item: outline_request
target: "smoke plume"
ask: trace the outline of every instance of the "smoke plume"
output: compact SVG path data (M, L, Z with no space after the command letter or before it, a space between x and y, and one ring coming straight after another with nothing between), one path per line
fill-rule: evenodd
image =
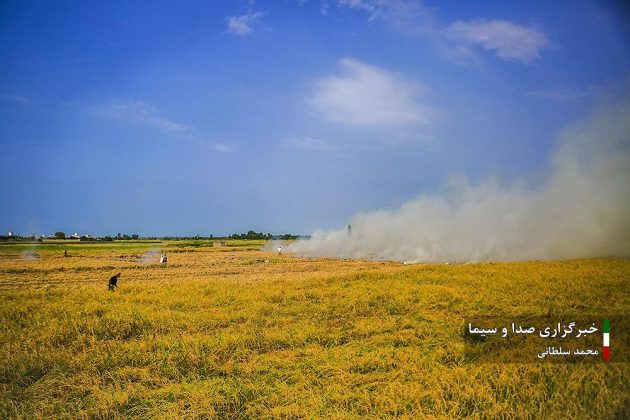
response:
M161 255L162 251L159 249L150 249L145 252L139 259L139 263L146 264L157 263L160 255Z
M265 244L261 249L261 251L266 252L278 252L278 249L286 249L286 241L280 240L270 240L265 243Z
M545 179L537 185L528 186L523 179L517 179L508 186L492 178L472 186L465 178L453 178L444 195L423 195L394 210L385 210L356 215L351 218L352 233L345 229L314 232L311 239L298 241L288 248L298 255L421 262L508 261L542 259L560 259L607 256L630 256L630 101L626 100L612 105L602 106L587 119L564 130L548 163Z

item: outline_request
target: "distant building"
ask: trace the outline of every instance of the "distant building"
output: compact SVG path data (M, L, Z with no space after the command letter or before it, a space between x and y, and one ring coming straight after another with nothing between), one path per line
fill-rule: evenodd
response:
M12 231L9 231L7 236L12 237L14 234Z

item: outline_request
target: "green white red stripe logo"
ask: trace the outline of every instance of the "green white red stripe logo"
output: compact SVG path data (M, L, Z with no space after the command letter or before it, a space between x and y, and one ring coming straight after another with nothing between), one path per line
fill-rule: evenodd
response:
M603 323L603 359L604 361L608 361L610 356L610 320L604 320Z

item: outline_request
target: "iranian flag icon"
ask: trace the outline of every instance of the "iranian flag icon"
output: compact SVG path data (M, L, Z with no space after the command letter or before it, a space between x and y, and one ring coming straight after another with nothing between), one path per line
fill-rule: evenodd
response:
M603 323L603 359L604 361L608 361L610 356L610 321L608 320L604 320Z

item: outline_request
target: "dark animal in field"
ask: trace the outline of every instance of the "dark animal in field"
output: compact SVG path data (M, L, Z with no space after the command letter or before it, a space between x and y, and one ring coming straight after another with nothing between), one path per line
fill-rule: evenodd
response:
M116 275L112 276L109 280L109 291L115 291L116 287L117 289L117 284L118 280L121 275L121 273L117 273Z

